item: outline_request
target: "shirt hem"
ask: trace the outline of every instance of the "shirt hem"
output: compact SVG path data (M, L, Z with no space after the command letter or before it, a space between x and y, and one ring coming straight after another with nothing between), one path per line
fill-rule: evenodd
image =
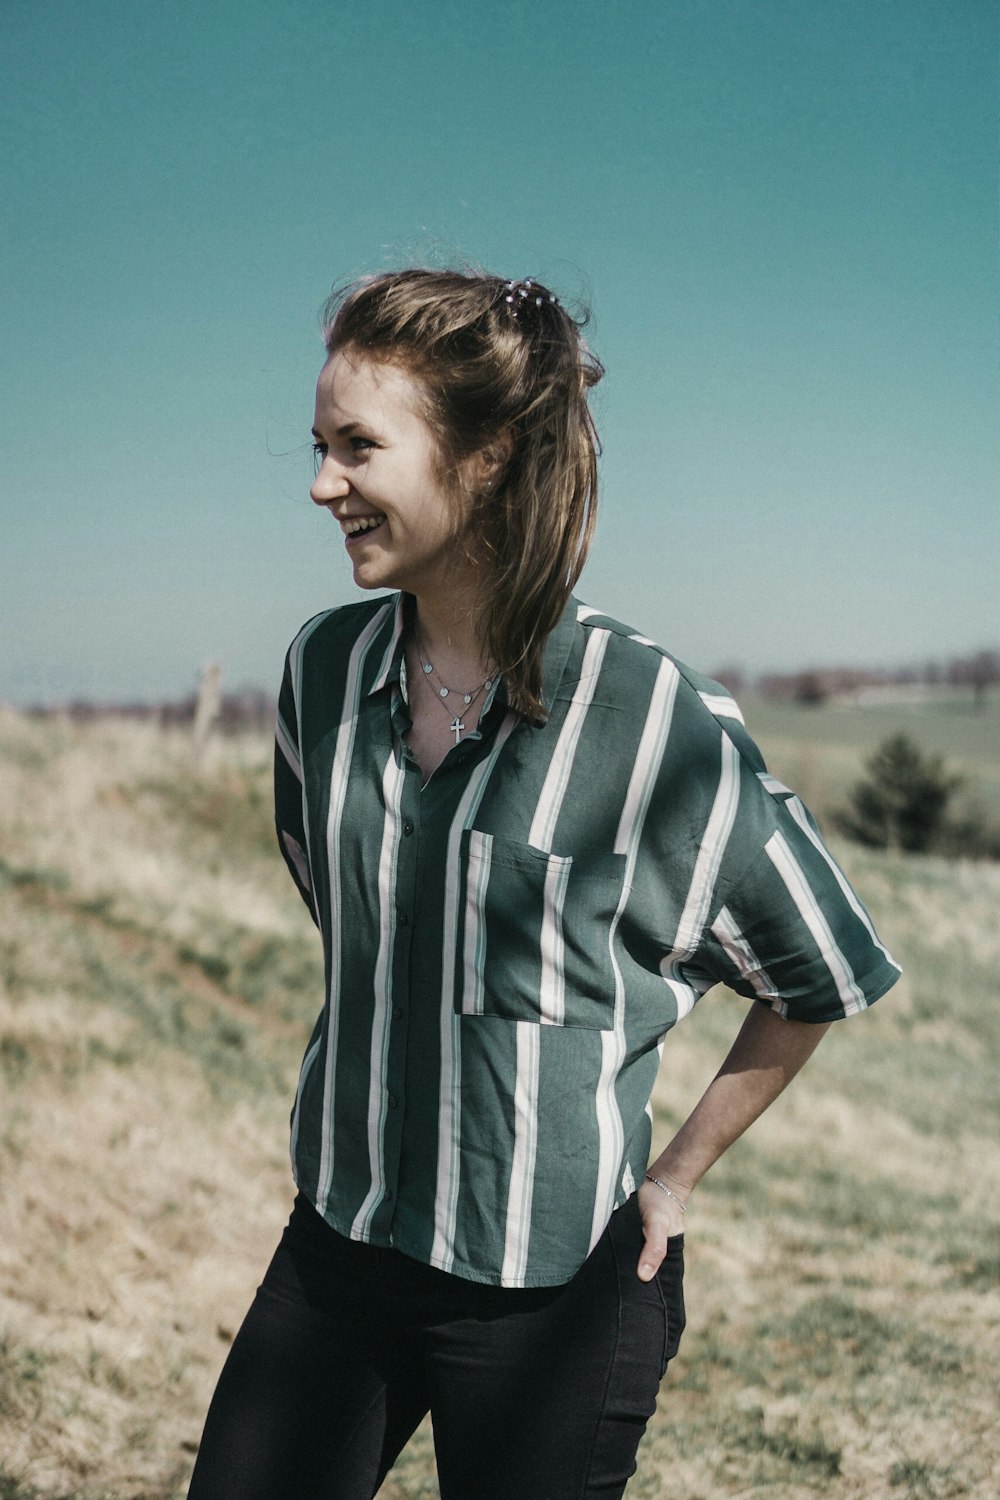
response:
M585 1258L578 1264L556 1270L534 1273L516 1281L504 1280L501 1272L491 1272L454 1259L446 1265L442 1258L422 1254L414 1247L396 1236L376 1235L356 1236L319 1210L312 1193L301 1184L293 1170L293 1178L297 1189L333 1231L354 1243L366 1244L376 1249L395 1250L417 1262L442 1272L476 1284L504 1289L540 1289L565 1285L571 1280L584 1263Z

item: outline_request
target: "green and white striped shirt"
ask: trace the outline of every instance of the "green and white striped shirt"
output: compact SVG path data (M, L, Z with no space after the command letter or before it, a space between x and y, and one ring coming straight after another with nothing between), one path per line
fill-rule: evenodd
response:
M612 1213L642 1179L652 1139L649 1101L665 1034L718 981L795 1019L825 1021L864 1009L897 979L897 968L798 798L769 776L730 696L641 636L573 599L545 646L544 695L550 718L540 729L517 718L495 687L478 728L453 748L426 784L402 740L409 726L402 641L405 596L385 596L321 614L303 627L290 649L278 708L275 811L282 851L323 936L327 994L303 1062L292 1118L292 1162L298 1186L335 1229L475 1281L513 1286L558 1285L578 1270Z

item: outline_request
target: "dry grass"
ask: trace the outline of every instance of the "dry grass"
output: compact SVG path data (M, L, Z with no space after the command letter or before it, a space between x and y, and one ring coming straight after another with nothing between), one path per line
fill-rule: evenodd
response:
M186 739L132 724L75 727L0 717L0 1183L0 1500L173 1500L183 1494L208 1397L226 1349L289 1209L285 1122L295 1071L320 990L319 945L271 845L267 746L251 740L217 745L195 773ZM827 1494L869 1500L928 1500L1000 1494L994 1388L1000 1356L1000 1155L996 1143L1000 869L843 851L852 874L907 968L906 980L870 1014L835 1029L799 1082L707 1178L689 1215L688 1329L628 1495L683 1500L762 1495L784 1500ZM656 1100L658 1133L665 1136L699 1094L740 1021L742 1003L718 991L669 1039ZM382 1492L386 1500L435 1497L429 1430L422 1427Z

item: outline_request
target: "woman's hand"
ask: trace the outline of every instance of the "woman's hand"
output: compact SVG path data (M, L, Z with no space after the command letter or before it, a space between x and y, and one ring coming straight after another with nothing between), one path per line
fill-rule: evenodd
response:
M654 1183L645 1179L639 1188L637 1196L644 1234L644 1243L637 1269L638 1277L644 1281L651 1281L666 1255L668 1240L684 1233L684 1216L680 1203L686 1202L689 1189L672 1179L663 1178L674 1197L670 1196Z

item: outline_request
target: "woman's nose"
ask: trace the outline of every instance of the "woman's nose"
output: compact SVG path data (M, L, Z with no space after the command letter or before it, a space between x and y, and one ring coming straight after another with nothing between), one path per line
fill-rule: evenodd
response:
M346 474L330 455L326 455L321 463L310 489L310 495L316 505L325 505L335 500L345 498L350 492L350 482Z

